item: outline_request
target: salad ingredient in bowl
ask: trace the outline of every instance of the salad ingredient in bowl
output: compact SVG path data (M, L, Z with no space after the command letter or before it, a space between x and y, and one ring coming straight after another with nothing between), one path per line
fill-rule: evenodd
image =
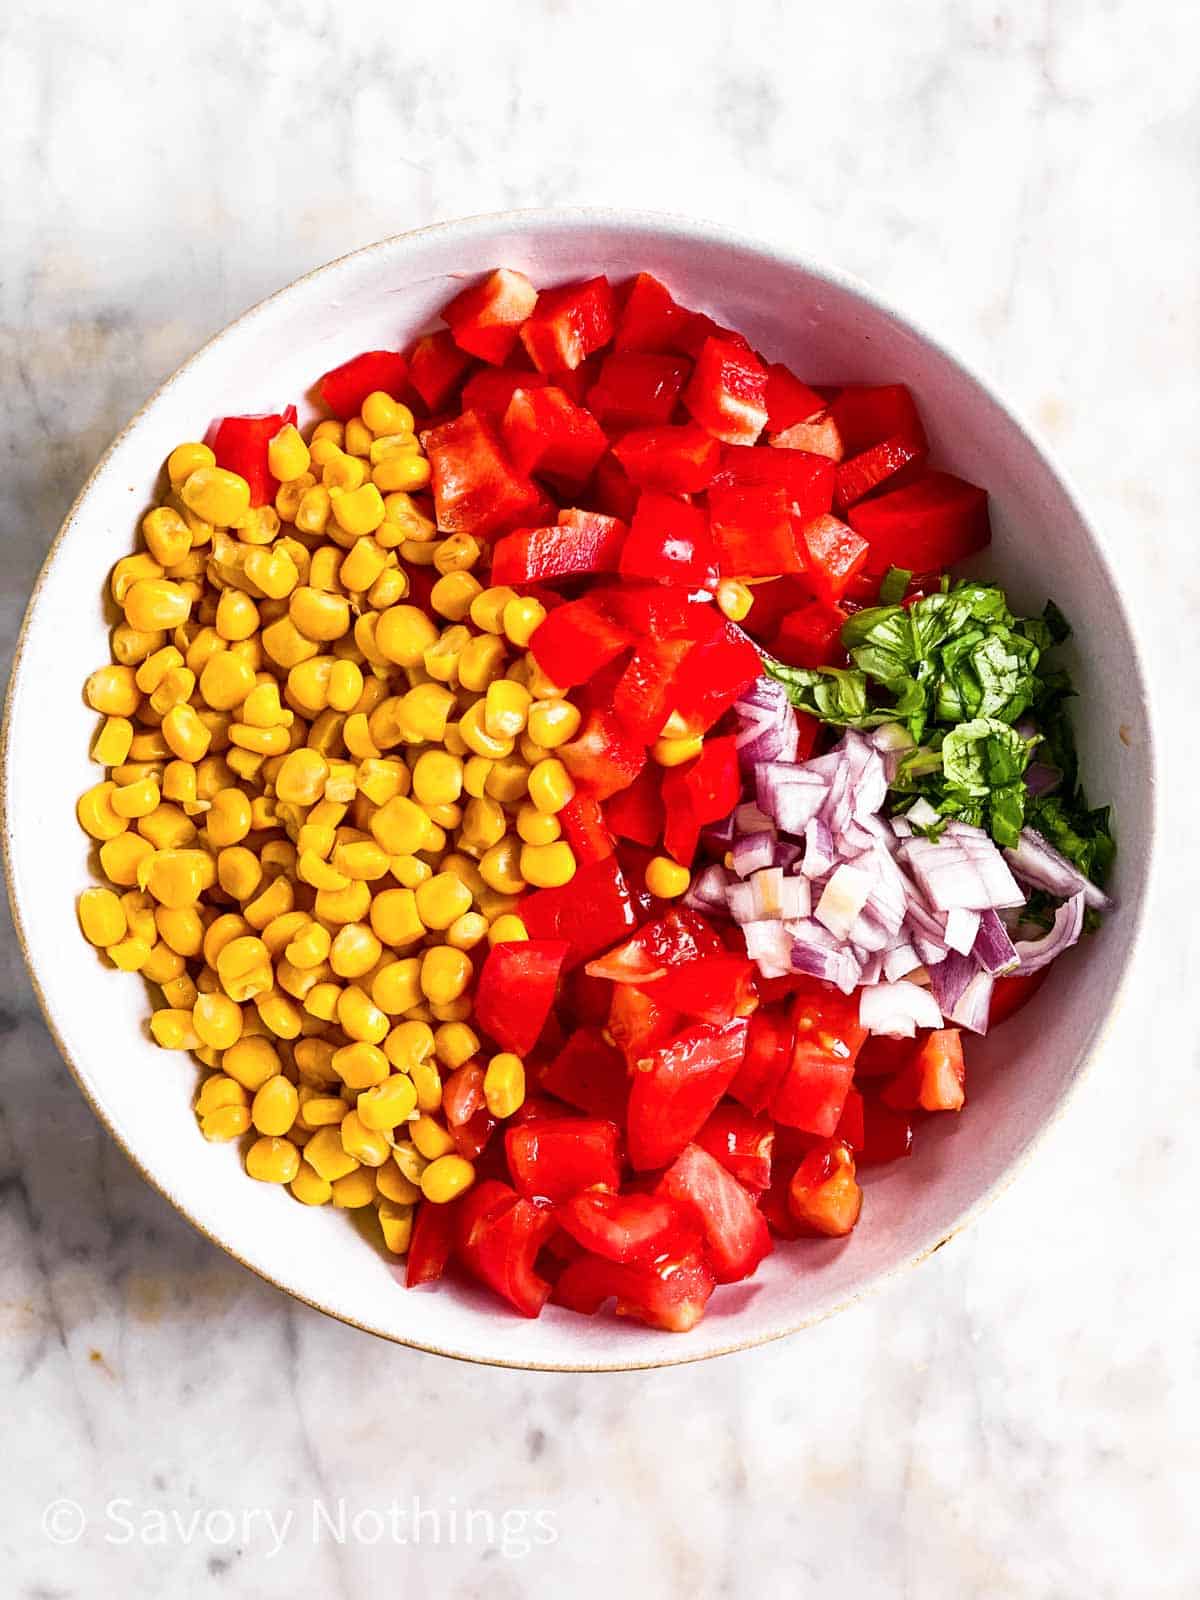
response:
M411 1286L463 1270L529 1317L548 1301L591 1315L608 1303L658 1329L694 1326L716 1286L748 1278L778 1238L848 1235L863 1209L858 1169L907 1156L921 1118L965 1105L967 1036L1002 1022L1104 911L1112 835L1081 789L1066 705L1071 685L1052 655L1068 629L1057 608L1020 618L999 587L951 572L989 542L986 491L932 466L919 411L903 384L813 388L643 273L615 291L603 276L538 292L522 273L499 268L444 308L445 325L405 351L367 351L318 380L322 418L301 429L296 410L224 418L168 456L161 502L142 518L142 548L112 569L113 660L88 678L87 702L103 718L91 754L108 773L77 806L108 885L81 894L82 933L118 969L139 972L162 994L149 1026L163 1048L191 1051L205 1069L194 1103L202 1135L243 1143L246 1171L301 1201L371 1213Z

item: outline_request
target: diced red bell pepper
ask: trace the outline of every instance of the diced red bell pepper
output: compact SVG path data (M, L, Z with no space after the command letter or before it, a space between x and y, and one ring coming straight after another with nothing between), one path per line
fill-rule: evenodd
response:
M697 732L706 732L761 674L761 659L747 637L732 623L723 621L708 640L699 643L682 664L673 687L673 708L688 726Z
M431 413L443 412L459 389L466 374L473 364L472 357L459 347L448 330L440 330L418 340L409 352L409 382Z
M405 1285L410 1288L441 1279L454 1247L457 1227L457 1216L462 1198L443 1204L425 1203L417 1206L406 1262Z
M868 1032L859 1024L857 995L848 996L817 980L810 980L797 994L793 1006L795 1038L788 1070L772 1098L771 1113L776 1121L826 1138L836 1130L853 1076L855 1060Z
M241 476L249 486L251 507L272 503L278 488L278 481L270 471L268 460L268 447L271 439L286 425L295 423L297 414L294 406L288 406L282 413L223 417L217 422L211 434L210 444L216 459L216 465Z
M676 1157L708 1118L736 1073L745 1052L747 1024L743 1018L725 1024L695 1023L634 1064L627 1116L628 1153L631 1164L639 1171L665 1166Z
M630 983L613 984L607 1032L621 1051L627 1064L633 1064L664 1043L679 1029L682 1020L678 1014L661 1003L655 994L653 984L643 987Z
M619 1129L611 1122L597 1118L567 1117L523 1123L506 1129L505 1144L508 1163L516 1189L528 1199L543 1199L556 1205L583 1189L598 1184L615 1189L620 1181L620 1164L618 1154Z
M590 492L590 502L596 510L619 518L627 524L631 520L636 508L639 491L626 474L624 467L612 451L599 462L594 474Z
M604 358L597 380L586 396L588 410L608 429L643 428L670 423L679 398L690 371L690 363L683 357L637 352L615 352Z
M767 422L767 371L752 352L722 339L708 337L701 348L693 374L683 394L684 404L693 418L713 436L727 443L751 445L757 440Z
M791 1180L789 1202L792 1213L805 1230L832 1237L844 1236L853 1229L861 1213L862 1193L857 1181L854 1154L844 1141L830 1139L810 1151L799 1164Z
M614 1263L648 1263L665 1254L680 1254L698 1251L702 1243L700 1226L689 1211L667 1195L637 1193L618 1194L601 1189L586 1189L574 1195L561 1206L557 1214L559 1224L586 1250Z
M965 1102L965 1066L960 1029L951 1028L931 1031L905 1068L883 1089L881 1097L885 1104L899 1110L920 1108L926 1111L959 1111Z
M852 506L891 480L899 481L899 474L926 459L927 447L923 436L918 439L911 435L898 434L839 464L836 469L835 506L843 514Z
M613 342L616 351L634 350L660 353L677 349L677 337L692 314L676 303L664 285L647 272L641 272L633 279L625 294Z
M442 1094L442 1109L448 1126L453 1128L467 1123L485 1103L484 1092L484 1069L479 1062L469 1061L450 1073L443 1083Z
M623 1124L629 1087L625 1060L620 1052L605 1040L596 1027L577 1028L554 1060L542 1071L539 1088L591 1116Z
M541 494L530 480L515 471L505 455L492 423L478 414L468 411L432 430L425 437L426 452L430 462L438 528L444 532L464 532L491 538L527 520L541 505Z
M540 668L553 683L564 689L584 683L633 643L630 632L612 618L595 597L588 596L558 607L548 615L532 636L530 648Z
M465 1268L526 1317L538 1317L552 1286L535 1271L536 1256L556 1226L553 1211L535 1205L498 1180L487 1180L469 1191L460 1202L457 1220L457 1253Z
M610 341L615 328L615 309L613 293L607 277L599 276L589 280L542 291L534 311L522 327L520 337L535 366L542 372L573 371L593 352Z
M735 350L753 354L749 342L741 333L723 326L705 313L693 311L688 313L686 321L681 325L676 335L674 348L695 360L701 355L705 343L712 340L731 346Z
M587 482L601 457L608 451L608 439L597 421L556 386L516 390L501 422L504 445L516 470L523 474L538 473L571 490L577 490Z
M494 547L491 580L494 585L521 585L616 570L628 529L619 519L596 512L569 509L561 512L556 527L517 530L501 538Z
M633 429L613 444L613 453L623 466L631 482L644 489L653 489L676 495L702 492L710 484L720 464L720 443L695 423L680 425Z
M650 638L639 643L615 688L612 700L612 712L632 738L648 744L657 739L668 716L673 682L683 660L694 647L692 641L684 637Z
M758 1004L753 965L743 956L728 954L714 955L688 965L673 967L651 986L657 999L690 1018L723 1024L737 1016L748 1016Z
M547 386L549 382L547 375L517 367L486 367L474 372L464 385L461 398L463 410L471 410L487 416L498 424L517 389L529 390Z
M834 463L841 461L846 453L840 432L831 412L826 411L807 421L797 423L780 433L774 435L770 441L771 446L790 449L823 457Z
M482 281L463 290L444 307L442 314L459 348L494 365L501 365L508 359L518 339L521 325L533 312L537 301L537 290L522 272L499 267Z
M562 939L530 939L525 941L497 943L491 947L481 969L474 999L474 1020L502 1048L523 1057L530 1052L541 1033L554 1002L559 975L569 947Z
M751 1276L772 1246L767 1224L749 1193L715 1157L697 1144L688 1144L661 1179L658 1190L689 1210L703 1230L706 1252L718 1283L736 1282Z
M702 509L676 497L654 490L646 490L641 494L629 533L621 554L620 571L625 578L665 582L693 589L715 585L718 574L716 553L706 515Z
M821 395L802 382L783 364L776 363L768 366L766 401L768 415L767 430L774 435L816 416L826 408L826 402Z
M408 360L401 352L375 350L362 353L324 374L316 384L318 393L335 417L343 421L349 420L360 412L363 401L373 392L383 392L398 400L404 395L408 376Z
M860 1090L852 1086L849 1090L833 1137L845 1141L856 1152L861 1151L865 1144L865 1121L864 1098Z
M1049 967L1045 967L1032 974L1019 976L1011 975L998 978L993 988L989 1013L989 1029L996 1027L1031 1000L1043 983Z
M835 482L835 468L826 458L797 449L785 449L777 447L725 445L721 451L721 464L713 480L714 487L777 488L787 492L791 513L802 523L827 513L832 507Z
M907 1065L915 1052L916 1045L912 1039L893 1038L883 1035L870 1035L864 1042L856 1061L855 1070L857 1078L892 1077Z
M827 605L834 606L842 599L852 578L867 565L869 550L867 542L849 527L830 514L801 525L800 539L804 548L809 582L818 599Z
M614 854L615 841L606 821L599 801L587 791L578 790L569 802L557 813L563 834L578 863L598 862Z
M663 1331L686 1332L700 1320L716 1282L703 1254L667 1255L645 1264L618 1264L587 1252L566 1266L554 1286L553 1303L586 1315L594 1315L606 1301L616 1296L617 1315L630 1316Z
M611 796L604 806L606 820L612 833L618 837L648 847L655 846L661 837L664 821L664 813L661 790L661 769L648 762L633 784Z
M887 1106L873 1096L863 1096L863 1142L857 1153L858 1164L862 1166L881 1165L908 1157L912 1151L913 1133L910 1118L903 1113Z
M819 601L813 601L788 614L781 623L772 644L772 653L789 665L814 668L835 665L843 654L840 631L849 614L839 607L830 607Z
M798 541L788 493L783 488L719 486L714 485L708 495L709 520L721 575L732 577L769 577L803 571L805 563Z
M669 968L686 966L721 953L724 948L715 930L700 914L686 907L676 907L654 921L644 925L630 938L598 959L589 962L587 969L591 976L606 979L619 985L651 983L663 977Z
M763 1005L750 1017L745 1057L729 1087L729 1095L752 1113L762 1113L771 1104L791 1064L795 1035L795 1025L791 1012L780 1005Z
M723 619L718 609L707 600L695 600L678 586L631 582L603 589L602 596L606 608L638 638L664 638L683 637L695 643L709 642L718 633Z
M882 574L894 565L918 572L942 571L984 548L991 541L986 491L946 472L929 471L913 482L852 507L849 516L851 527L870 547L865 570Z
M662 789L666 818L664 842L668 851L681 865L690 866L702 828L708 823L725 819L737 804L740 797L741 783L735 734L706 740L699 755L682 766L668 769L664 776Z
M588 715L580 732L575 739L560 747L558 754L576 782L583 785L599 800L605 800L634 781L646 763L646 750L641 744L631 740L612 713L594 709Z
M742 1106L727 1100L721 1102L696 1135L694 1142L716 1159L746 1188L757 1194L770 1186L775 1131L768 1118L753 1115Z
M456 1153L472 1163L477 1163L484 1154L496 1125L496 1119L492 1117L486 1106L481 1106L464 1122L447 1128L454 1142ZM480 1171L479 1176L485 1175ZM498 1166L495 1175L499 1172Z
M565 939L570 946L564 966L569 969L622 939L636 924L629 890L615 856L581 866L568 884L524 895L520 903L520 914L532 939Z
M837 425L847 456L853 456L890 437L904 434L924 441L924 432L917 408L907 387L903 383L877 386L849 385L840 390L831 403L830 412Z

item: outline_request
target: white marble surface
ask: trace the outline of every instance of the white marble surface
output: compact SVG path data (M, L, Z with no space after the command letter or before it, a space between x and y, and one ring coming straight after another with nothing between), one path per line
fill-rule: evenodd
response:
M379 236L439 218L521 204L613 202L692 212L789 239L870 278L975 358L1041 424L1122 547L1164 718L1182 734L1167 757L1167 869L1133 989L1083 1092L1025 1174L974 1229L886 1293L791 1342L697 1368L587 1379L475 1369L387 1347L290 1303L210 1247L145 1186L94 1123L41 1025L7 922L0 933L0 1355L6 1428L0 1475L0 1594L22 1600L109 1596L591 1595L1059 1600L1194 1596L1200 1588L1195 1152L1200 1113L1192 1007L1198 853L1184 835L1195 785L1197 401L1200 129L1194 11L1181 0L848 1L840 5L460 0L450 8L316 2L10 0L0 21L0 95L5 106L0 291L2 633L6 658L42 552L92 460L146 393L211 331L298 272ZM57 1497L78 1503L89 1523L78 1542L54 1542L41 1523ZM482 1521L451 1539L451 1511L490 1510L498 1537L488 1546ZM412 1495L442 1523L411 1542ZM337 1543L324 1516L361 1515ZM73 1534L69 1507L49 1532Z

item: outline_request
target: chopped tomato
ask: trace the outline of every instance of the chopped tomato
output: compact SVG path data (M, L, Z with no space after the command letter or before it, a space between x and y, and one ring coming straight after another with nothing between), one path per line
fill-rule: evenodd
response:
M593 512L566 510L559 513L558 526L520 529L502 537L494 547L491 581L496 586L550 583L587 574L615 571L628 529L618 519Z
M620 1264L589 1253L567 1264L554 1286L553 1302L586 1315L594 1315L606 1301L616 1296L616 1314L630 1316L653 1327L672 1332L686 1332L701 1319L716 1282L702 1254L667 1255L645 1264Z
M610 451L599 463L593 476L589 502L597 511L617 517L627 524L631 520L636 508L639 492L628 476L620 460Z
M719 1104L695 1137L695 1142L717 1160L746 1188L757 1193L770 1186L775 1131L769 1118L754 1115L742 1106L727 1100Z
M696 962L723 951L721 941L707 921L698 913L685 907L672 909L659 919L642 927L629 939L602 957L588 963L587 972L594 977L607 979L618 984L645 984L663 976L670 968Z
M745 1052L747 1024L743 1018L725 1024L695 1023L634 1063L627 1118L628 1154L637 1171L663 1166L672 1161L706 1121L736 1073Z
M744 956L729 953L709 956L685 965L672 967L653 983L653 992L658 1001L687 1016L720 1024L739 1016L748 1016L757 1006L755 968Z
M942 571L985 547L991 539L986 491L945 472L927 471L916 481L853 506L848 514L851 527L868 545L867 571L882 574L895 565L917 572Z
M619 570L624 577L676 584L692 590L714 585L718 575L717 556L707 517L702 510L679 498L653 490L645 490L640 496L628 537L622 550Z
M210 444L218 466L240 475L249 485L251 507L272 503L278 488L278 481L270 471L268 461L268 446L272 438L286 425L295 423L297 414L294 406L289 406L281 413L223 417L216 423L211 435Z
M529 1199L543 1199L555 1205L581 1190L597 1184L616 1189L619 1182L618 1129L612 1122L593 1118L566 1117L509 1126L504 1139L510 1172L517 1190Z
M837 1127L854 1072L855 1060L867 1034L858 1021L858 996L848 996L817 980L811 980L797 993L792 1007L795 1036L789 1067L773 1098L771 1109L774 1120L816 1135L831 1136Z
M694 423L681 425L640 428L629 431L613 444L613 453L634 485L642 489L652 489L676 495L702 492L711 482L720 462L720 443Z
M852 1086L848 1091L833 1138L844 1140L856 1152L862 1151L865 1144L865 1120L864 1099L860 1090Z
M989 1028L994 1028L1024 1006L1037 993L1049 970L1048 966L1032 974L1020 976L1011 975L998 978L993 988L989 1014Z
M587 407L604 427L611 429L650 427L670 422L691 366L686 359L668 355L634 352L615 352L604 359L596 382L587 394Z
M538 1040L553 1005L558 978L569 948L565 939L530 939L517 942L498 942L489 949L480 972L474 998L474 1020L503 1049L525 1057Z
M572 851L577 863L595 862L612 855L615 849L615 841L605 819L599 801L592 794L579 789L572 798L557 814L566 840Z
M479 1062L469 1061L450 1073L443 1083L442 1092L442 1108L448 1127L457 1127L467 1123L484 1104L484 1068Z
M538 1207L498 1180L487 1180L469 1191L459 1203L457 1222L457 1253L465 1268L524 1316L538 1317L552 1286L534 1270L537 1254L556 1225L552 1210ZM431 1208L427 1202L417 1214Z
M565 939L569 946L565 966L569 968L617 942L636 925L629 890L615 856L581 866L567 886L542 889L521 898L520 913L531 939Z
M479 1162L487 1147L497 1124L485 1105L481 1106L464 1122L447 1127L455 1143L456 1153L474 1164ZM477 1176L484 1175L477 1167Z
M529 390L548 385L549 379L545 374L519 367L485 367L474 372L464 384L461 398L463 411L473 411L486 416L498 424L503 417L514 394L519 389Z
M715 1157L697 1144L688 1144L664 1175L657 1189L690 1210L704 1233L706 1253L718 1283L737 1282L751 1275L772 1247L767 1225L749 1193Z
M398 400L405 392L408 375L408 361L401 352L375 350L362 353L324 374L318 381L316 387L318 394L336 418L345 422L358 414L365 399L373 392L383 392Z
M630 983L620 983L613 986L607 1031L630 1066L669 1039L681 1024L682 1018L654 993L654 985L644 987Z
M431 430L425 439L438 524L441 531L470 533L480 537L492 537L521 523L540 508L539 492L529 479L517 473L508 461L491 422L474 412L464 412L458 417Z
M536 289L524 273L500 267L485 279L463 290L444 307L442 314L459 348L494 365L501 365L509 358L518 339L521 325L532 313L538 298Z
M608 440L595 418L586 410L576 405L562 389L552 386L516 389L502 419L502 436L513 466L521 474L539 473L569 492L583 488L608 446Z
M615 318L613 294L607 277L599 277L541 292L534 311L522 327L520 337L536 368L544 372L574 371L593 351L600 349L613 335Z
M960 1110L965 1102L965 1066L960 1029L951 1028L931 1031L904 1069L883 1089L881 1097L886 1105L903 1110L919 1107L925 1111Z
M441 330L418 340L409 353L409 382L431 413L443 412L460 388L464 377L473 364L471 357L456 344L450 331Z
M714 437L730 444L754 445L767 422L767 371L754 355L744 347L718 337L707 337L700 349L695 369L683 395L684 404L692 417Z
M745 1057L729 1087L729 1094L752 1113L760 1113L769 1107L790 1066L795 1038L795 1024L791 1013L782 1006L763 1005L750 1017Z
M792 1213L802 1227L815 1233L836 1237L847 1235L859 1220L862 1204L862 1192L857 1182L853 1151L844 1141L830 1139L810 1151L797 1166L790 1183L789 1202Z
M610 615L595 598L588 596L556 608L537 629L529 646L541 670L560 688L569 688L583 683L630 646L633 641L628 631Z
M668 1254L680 1254L698 1251L702 1243L698 1224L681 1205L667 1195L635 1193L618 1194L596 1187L578 1192L562 1205L557 1213L560 1225L586 1250L609 1261L624 1263L646 1263Z
M620 1052L605 1040L596 1027L577 1029L551 1063L542 1072L539 1085L543 1090L593 1117L603 1118L619 1124L623 1124L628 1094L628 1080L626 1064Z
M911 1121L905 1114L889 1107L873 1096L863 1096L863 1142L858 1151L858 1161L861 1166L886 1164L911 1155L913 1136Z

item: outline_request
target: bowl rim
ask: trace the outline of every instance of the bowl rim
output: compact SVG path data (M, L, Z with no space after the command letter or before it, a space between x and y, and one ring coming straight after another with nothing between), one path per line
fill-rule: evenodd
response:
M437 222L383 237L315 266L256 302L204 341L155 388L111 440L81 485L48 548L29 595L15 643L0 728L0 849L16 939L42 1016L62 1059L98 1120L136 1170L193 1228L264 1282L338 1322L406 1348L482 1366L530 1371L588 1373L647 1370L687 1365L749 1350L790 1337L877 1293L958 1236L1009 1187L1065 1113L1107 1039L1129 989L1157 879L1160 825L1159 742L1151 695L1142 693L1144 763L1149 800L1142 891L1123 960L1100 1022L1049 1116L1030 1134L1001 1174L960 1213L942 1239L874 1274L851 1293L783 1328L692 1353L678 1347L683 1341L666 1341L662 1358L576 1362L509 1360L436 1345L367 1323L310 1297L241 1255L235 1242L210 1230L145 1165L111 1122L102 1101L90 1091L58 1028L29 948L13 870L14 844L9 797L9 771L13 755L12 720L26 644L42 590L96 482L127 435L158 400L212 348L233 337L291 292L360 259L429 238L464 239L517 227L553 233L591 225L615 227L636 235L669 235L699 245L716 242L750 252L832 286L909 331L944 362L964 375L1032 446L1062 490L1114 592L1130 642L1133 667L1143 690L1150 685L1146 659L1100 525L1088 512L1077 487L1039 431L1002 396L972 362L862 278L769 236L757 236L718 222L666 211L606 206L556 206L485 212Z

